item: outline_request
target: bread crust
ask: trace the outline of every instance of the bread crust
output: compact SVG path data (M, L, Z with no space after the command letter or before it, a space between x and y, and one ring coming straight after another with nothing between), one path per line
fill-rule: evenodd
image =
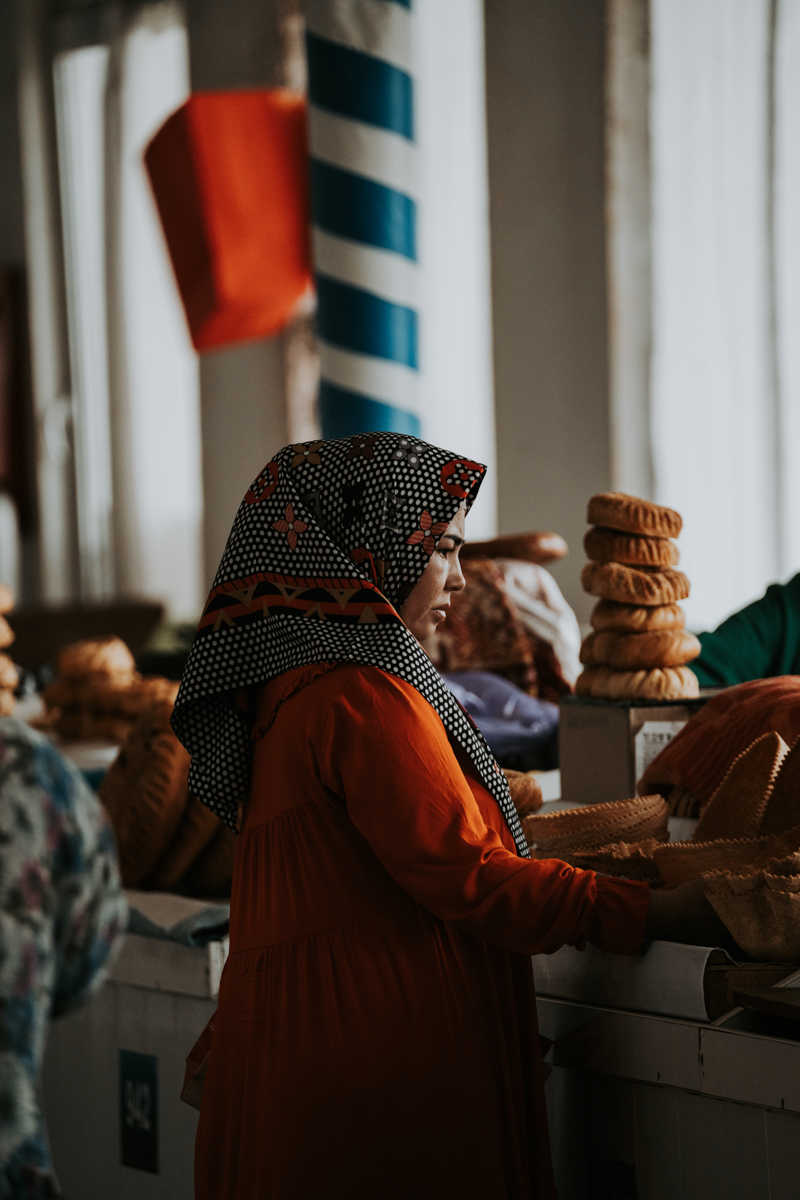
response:
M13 691L19 682L19 672L16 666L9 656L0 652L0 688Z
M673 509L657 505L641 498L618 492L598 493L590 498L587 508L587 523L625 532L665 538L678 537L682 527L682 519L679 513Z
M498 536L493 539L474 542L470 541L462 547L461 556L462 560L467 560L486 557L491 558L510 558L542 564L564 557L568 551L567 543L562 536L554 532L533 532Z
M604 564L589 562L584 565L581 576L582 586L587 593L604 598L634 605L659 606L675 603L688 597L690 592L689 580L683 572L669 568L661 570L646 570L615 563Z
M649 536L637 534L626 534L604 527L592 527L585 533L583 545L586 555L592 561L601 563L614 562L625 564L664 567L675 567L679 561L679 551L677 546L670 538Z
M698 639L692 634L685 631L647 631L640 633L602 631L590 634L583 641L580 653L580 661L587 665L604 665L628 669L633 668L682 666L697 657L701 649Z
M113 677L120 681L132 678L135 673L135 664L132 654L123 640L113 635L106 637L82 640L63 647L59 653L57 663L57 671L60 676L75 678L98 675Z
M594 607L590 616L590 623L596 631L636 632L655 631L677 631L685 628L685 614L677 603L657 606L632 605L608 600L599 600Z
M687 666L668 667L634 670L617 670L604 666L587 666L578 678L575 687L576 694L594 698L615 699L646 699L669 700L695 698L700 693L697 678Z

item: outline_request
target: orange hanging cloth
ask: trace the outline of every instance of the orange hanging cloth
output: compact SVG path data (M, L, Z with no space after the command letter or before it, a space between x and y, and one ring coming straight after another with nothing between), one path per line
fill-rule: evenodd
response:
M303 97L284 89L196 93L168 118L148 145L144 156L194 347L199 351L272 334L285 324L302 294L311 284L306 103Z

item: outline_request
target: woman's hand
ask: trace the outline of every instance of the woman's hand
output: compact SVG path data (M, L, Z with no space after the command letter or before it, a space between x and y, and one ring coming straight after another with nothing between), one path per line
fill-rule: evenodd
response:
M706 897L702 878L675 887L652 891L646 925L646 935L649 940L660 939L707 946L731 945L731 936Z

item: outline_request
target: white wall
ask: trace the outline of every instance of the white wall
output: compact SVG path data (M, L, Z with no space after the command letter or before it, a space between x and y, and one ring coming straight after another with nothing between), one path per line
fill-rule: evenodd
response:
M485 0L494 355L500 531L554 529L567 538L571 554L553 572L582 620L592 604L579 587L586 502L591 493L608 488L611 482L608 384L604 166L604 5L580 0Z
M421 367L423 438L486 463L489 470L469 519L468 536L476 540L496 533L498 477L496 467L493 390L485 95L484 90L483 0L437 0L432 4L418 3L415 10L418 41L417 120L420 161Z

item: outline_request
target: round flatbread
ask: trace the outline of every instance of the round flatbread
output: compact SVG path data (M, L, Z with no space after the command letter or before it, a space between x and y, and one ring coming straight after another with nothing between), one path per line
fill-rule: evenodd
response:
M584 550L590 560L601 563L614 562L630 565L639 565L655 567L675 567L679 561L679 553L677 545L669 538L630 534L624 534L612 529L601 527L592 527L584 535Z
M590 616L590 623L596 631L636 632L678 630L685 628L685 616L683 610L677 603L658 606L648 606L627 604L608 600L599 600L594 607Z
M19 670L9 656L0 652L0 688L12 691L16 688L19 682Z
M637 699L670 700L697 698L699 694L698 680L690 668L683 666L633 670L617 670L604 666L587 666L575 682L576 695L613 700Z
M626 566L616 563L599 564L590 562L584 565L581 576L582 586L587 593L619 602L642 606L658 606L672 604L687 598L690 592L689 580L683 572L668 568L661 570L648 570Z
M15 636L13 630L4 616L0 615L0 650L4 650L14 642Z
M679 513L672 509L658 505L643 499L619 492L608 492L595 495L589 500L587 510L587 523L625 532L665 538L678 537L682 527L682 519Z
M692 634L685 631L647 631L640 633L621 633L604 631L590 634L583 641L580 654L581 662L587 665L604 665L626 669L679 666L686 664L698 656L701 649L698 639Z
M57 665L57 673L63 677L77 677L101 675L115 678L120 681L135 676L135 664L132 654L123 640L113 635L101 638L86 639L64 646L58 654Z

